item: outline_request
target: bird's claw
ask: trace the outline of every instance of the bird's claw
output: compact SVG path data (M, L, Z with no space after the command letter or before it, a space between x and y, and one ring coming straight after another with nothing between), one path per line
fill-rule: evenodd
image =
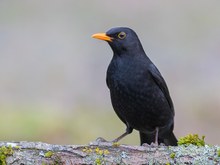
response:
M94 141L99 142L110 142L101 137L99 137Z
M158 147L159 146L157 142L155 143L152 142L150 145L152 147Z
M141 146L148 147L154 148L159 146L158 143L154 143L152 142L151 144L145 143L141 144L143 145Z

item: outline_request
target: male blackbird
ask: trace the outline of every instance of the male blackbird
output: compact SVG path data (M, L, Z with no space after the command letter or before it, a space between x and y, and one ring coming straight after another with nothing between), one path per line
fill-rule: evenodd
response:
M146 143L151 144L153 141L156 145L162 143L174 146L178 144L175 135L173 134L174 120L174 107L165 81L156 67L146 55L137 35L132 29L125 27L117 27L111 29L105 33L98 33L91 36L108 42L113 51L113 57L108 67L106 80L108 88L110 89L111 100L114 109L119 118L126 124L126 132L114 140L115 143L132 132L134 128L139 131L141 144Z

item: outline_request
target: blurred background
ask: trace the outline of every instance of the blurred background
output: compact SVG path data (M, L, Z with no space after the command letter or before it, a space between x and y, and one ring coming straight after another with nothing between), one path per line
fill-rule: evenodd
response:
M125 126L118 118L113 111L110 100L109 92L105 83L106 69L112 57L112 52L108 44L102 41L92 39L91 34L99 32L104 32L114 26L127 26L133 28L137 33L148 55L159 69L167 82L175 107L176 114L175 119L175 135L180 137L190 133L195 133L206 136L206 142L210 144L220 144L220 44L220 1L212 0L177 1L173 0L163 1L136 1L116 0L108 1L98 0L88 1L84 0L78 1L64 0L32 1L22 0L2 1L0 3L0 127L0 141L17 141L24 140L63 144L86 144L100 136L110 141L125 131ZM121 143L134 144L139 144L139 138L136 130L131 135L126 137Z

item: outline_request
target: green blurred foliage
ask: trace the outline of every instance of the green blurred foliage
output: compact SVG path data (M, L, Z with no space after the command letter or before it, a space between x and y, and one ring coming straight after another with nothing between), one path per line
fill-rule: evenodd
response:
M99 137L102 137L107 140L112 140L119 136L125 131L125 127L112 111L106 110L101 111L94 108L86 107L71 111L63 113L62 111L54 111L54 109L45 109L42 107L24 107L20 110L10 107L4 108L7 111L2 111L4 117L1 118L0 131L1 129L1 141L41 141L50 143L69 144L85 144L90 142L94 140ZM129 136L122 141L123 143L139 144L139 138L134 130L133 135Z

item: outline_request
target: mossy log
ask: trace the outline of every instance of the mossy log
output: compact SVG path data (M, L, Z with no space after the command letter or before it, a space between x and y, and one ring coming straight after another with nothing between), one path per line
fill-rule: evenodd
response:
M95 164L99 165L104 164L136 164L134 165L143 164L167 164L165 165L174 164L220 164L220 146L210 146L206 145L202 147L195 146L195 145L171 147L161 145L159 146L148 145L140 146L132 146L119 144L117 143L105 142L99 139L87 145L58 145L50 144L39 142L27 142L23 141L19 142L0 142L0 164L2 165L6 164L15 165L62 165L85 164Z

